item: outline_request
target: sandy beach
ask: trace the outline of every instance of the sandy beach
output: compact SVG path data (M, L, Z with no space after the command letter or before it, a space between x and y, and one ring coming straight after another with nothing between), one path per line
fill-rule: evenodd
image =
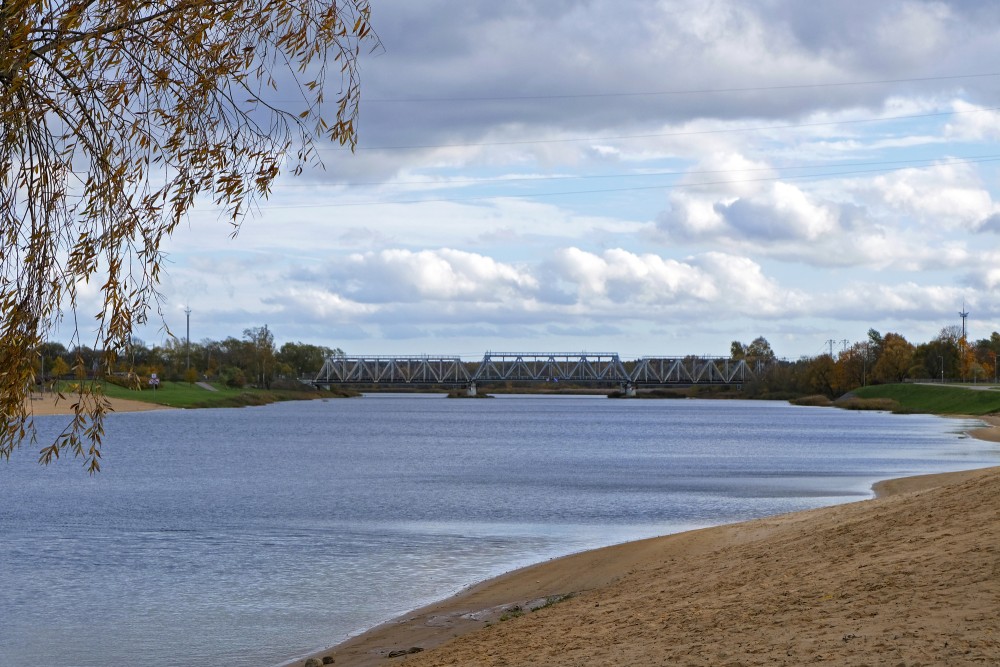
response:
M810 663L837 665L1000 665L1000 468L890 480L876 485L876 499L646 540L573 555L509 573L360 635L340 645L289 664L355 666L404 664L408 667L451 665L515 666L544 665L604 666L609 665L799 665ZM992 427L974 432L977 437L998 441L998 420L990 419Z
M29 409L34 416L57 415L71 415L73 411L72 405L77 402L76 396L70 393L64 394L62 399L56 394L49 393L43 394L31 394ZM154 410L169 409L168 407L147 402L116 398L108 398L112 411L117 412L134 412Z

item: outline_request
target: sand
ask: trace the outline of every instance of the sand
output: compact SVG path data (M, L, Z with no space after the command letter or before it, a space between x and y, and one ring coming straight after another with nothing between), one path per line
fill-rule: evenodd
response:
M56 415L73 415L73 404L77 402L75 395L71 393L64 394L61 399L55 394L45 393L47 394L31 394L29 409L34 416ZM133 412L166 409L171 409L165 406L146 402L116 398L108 398L112 411L117 412Z
M829 664L834 665L1000 665L1000 468L880 482L872 500L690 532L601 549L546 562L489 581L312 656L313 660L333 659L336 666L401 665L416 667L451 665L515 666L700 665L724 666ZM997 429L975 434L997 439Z
M981 428L970 430L968 434L976 438L993 442L1000 442L1000 416L991 415L985 416L973 416L967 418L976 419L984 422L988 425Z

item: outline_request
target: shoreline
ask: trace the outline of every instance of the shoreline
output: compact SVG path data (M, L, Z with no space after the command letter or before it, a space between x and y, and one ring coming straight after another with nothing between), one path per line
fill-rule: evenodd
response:
M754 598L772 594L769 589L784 587L787 597L811 582L791 579L792 562L765 573L755 572L733 583L727 572L751 570L788 559L798 565L828 562L816 575L839 572L846 578L878 565L848 542L839 551L823 554L826 544L791 550L782 559L775 543L816 541L815 533L841 534L848 526L877 541L888 534L885 514L915 515L944 507L966 507L973 492L994 501L976 508L987 516L941 517L947 523L963 520L971 525L964 532L971 554L983 551L975 530L983 531L983 544L1000 532L999 467L883 480L873 485L874 499L662 536L583 552L532 565L474 585L453 596L408 613L332 646L282 663L286 667L327 664L355 667L382 665L543 665L664 664L664 652L689 645L684 664L795 664L820 658L836 661L880 651L894 664L927 661L928 650L911 651L868 644L869 635L862 635L864 623L819 624L814 616L832 600L843 598L844 592L819 595L804 614L784 598L771 606L736 636L755 639L752 651L716 622L704 624L694 635L684 624L665 623L661 612L658 631L645 638L622 641L621 636L635 630L636 620L672 606L663 589L659 598L649 590L669 584L678 588L686 607L702 608L712 601L696 590L710 581L728 588L758 581L757 595L746 593L724 605L710 604L717 614L735 614ZM955 646L955 625L982 613L984 604L992 613L1000 594L1000 581L990 588L956 585L945 621L935 611L936 635L952 637L937 648L942 660L953 665L980 653L950 654L946 648ZM1000 660L1000 636L989 627L963 633L976 635L989 660ZM976 417L988 425L966 432L970 437L1000 443L1000 417ZM831 634L841 633L821 653L806 655L816 641ZM962 558L963 550L938 548L938 560ZM921 630L927 631L929 621L911 603L905 614L921 616ZM597 612L621 597L633 599L633 603ZM904 543L923 542L927 536L911 533ZM774 616L796 614L775 629ZM957 570L974 577L976 570L963 562ZM770 559L751 554L751 546L765 549ZM894 638L909 630L897 624L891 627ZM701 657L689 653L696 646L711 652ZM1000 579L1000 560L995 559L993 581ZM948 607L947 601L936 600L933 610ZM849 595L866 598L864 588ZM670 576L674 570L684 570L687 576ZM892 621L889 614L876 624ZM876 581L874 591L886 588ZM688 613L677 621L691 621Z

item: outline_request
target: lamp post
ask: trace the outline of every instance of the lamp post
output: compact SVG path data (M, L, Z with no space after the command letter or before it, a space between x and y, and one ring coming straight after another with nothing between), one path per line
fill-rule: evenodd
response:
M943 355L939 355L941 372L941 382L944 383L944 370Z

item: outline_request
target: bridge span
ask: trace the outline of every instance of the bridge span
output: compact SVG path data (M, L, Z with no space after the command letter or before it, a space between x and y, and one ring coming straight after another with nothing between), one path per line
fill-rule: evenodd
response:
M470 395L475 395L478 385L503 382L553 383L561 382L606 386L619 386L627 395L633 395L638 387L687 387L697 385L741 385L755 377L745 361L718 357L649 357L623 362L617 353L529 353L487 352L480 362L467 362L458 357L438 356L352 356L340 355L328 357L311 384L320 387L337 385L442 386L465 387Z

